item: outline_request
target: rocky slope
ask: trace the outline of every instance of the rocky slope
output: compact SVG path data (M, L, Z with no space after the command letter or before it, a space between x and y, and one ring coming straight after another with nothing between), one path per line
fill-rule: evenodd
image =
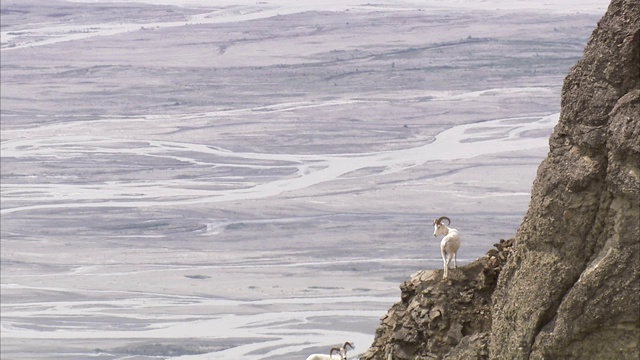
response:
M489 355L488 342L491 325L491 296L495 289L498 277L512 247L513 240L500 240L485 256L470 264L449 272L449 280L442 281L443 270L427 270L417 272L401 285L401 301L395 304L383 318L377 331L373 345L359 358L368 360L381 359L487 359Z
M491 357L503 359L639 359L638 344L640 337L640 224L640 0L614 0L594 31L582 58L564 80L560 121L551 137L548 157L540 166L533 186L530 207L516 235L515 255L510 258L500 279L494 296Z
M593 33L582 58L570 72L564 82L560 120L551 137L548 157L540 166L533 186L530 206L513 242L503 242L484 257L452 273L451 281L441 281L442 270L418 272L401 285L402 297L382 320L373 345L360 359L640 359L640 4L639 0L613 0Z

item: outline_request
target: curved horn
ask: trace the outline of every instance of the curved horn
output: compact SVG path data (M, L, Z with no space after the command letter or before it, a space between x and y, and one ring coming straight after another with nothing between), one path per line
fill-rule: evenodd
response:
M355 349L353 345L349 342L345 342L342 348L345 349L346 352L346 347L348 346L352 348L350 349Z
M330 354L329 352L330 357L332 357L334 351L335 351L339 354L340 353L340 349L336 347L332 347L330 350Z
M442 216L434 220L434 224L439 224L443 221L441 220L447 220L447 226L450 225L451 221L448 217L444 216Z

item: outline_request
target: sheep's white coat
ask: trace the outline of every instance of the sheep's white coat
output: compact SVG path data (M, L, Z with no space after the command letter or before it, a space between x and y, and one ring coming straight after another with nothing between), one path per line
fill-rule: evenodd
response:
M347 360L347 351L348 347L354 348L350 342L345 342L342 347L339 348L335 347L331 349L329 355L323 354L313 354L308 356L306 360ZM337 354L334 358L333 354L334 350Z
M339 354L335 356L331 355L321 354L313 354L309 356L308 356L306 360L345 360L345 358L341 357Z
M443 235L440 248L444 264L444 270L443 279L447 279L450 262L453 257L454 263L454 267L457 268L457 259L456 255L460 245L460 235L458 230L449 227L439 222L434 222L434 236Z

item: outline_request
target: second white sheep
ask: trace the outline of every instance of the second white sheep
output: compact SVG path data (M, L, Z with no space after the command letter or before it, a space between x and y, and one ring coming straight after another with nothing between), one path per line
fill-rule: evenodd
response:
M313 354L308 356L306 360L347 360L347 353L348 347L354 349L353 345L349 342L345 342L341 348L334 347L330 349L329 355L323 354ZM338 357L333 357L334 350L336 352Z

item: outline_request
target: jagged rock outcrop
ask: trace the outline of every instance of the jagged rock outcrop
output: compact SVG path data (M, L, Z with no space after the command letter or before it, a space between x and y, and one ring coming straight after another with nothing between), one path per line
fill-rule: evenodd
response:
M420 271L412 275L410 279L401 284L401 301L395 304L382 319L373 344L367 352L359 357L364 360L386 359L488 359L489 354L488 343L491 326L491 296L495 289L499 273L506 262L513 240L500 240L486 255L470 264L450 271L448 280L442 281L443 270Z
M491 342L491 357L497 359L640 359L640 201L640 0L613 0L588 42L583 57L564 80L560 120L551 137L548 157L540 166L533 186L530 207L516 235L515 250L504 269L493 297L493 318Z
M548 157L540 166L533 186L530 206L513 242L501 242L484 257L451 273L449 281L441 281L442 270L418 272L401 285L401 302L396 303L382 320L371 348L360 357L364 360L436 359L640 359L640 0L613 0L593 33L582 58L565 79L560 120L551 137Z

